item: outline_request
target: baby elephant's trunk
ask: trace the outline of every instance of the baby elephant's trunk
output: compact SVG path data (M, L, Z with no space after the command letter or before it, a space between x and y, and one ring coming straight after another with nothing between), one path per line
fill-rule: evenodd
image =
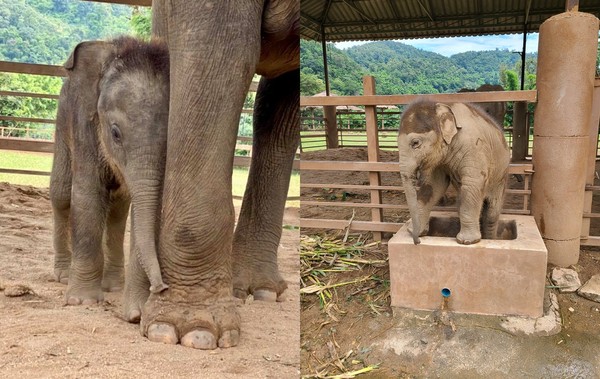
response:
M412 221L412 234L413 240L415 245L420 244L420 240L419 236L421 228L420 224L419 215L417 195L416 186L416 179L408 176L409 175L402 174L402 180L406 198L410 213Z
M134 240L135 257L143 268L150 282L150 291L153 293L159 293L169 288L163 281L157 255L156 241L158 216L158 208L160 201L161 186L159 180L145 180L142 186L137 188L143 188L143 191L132 191L132 231L134 235Z

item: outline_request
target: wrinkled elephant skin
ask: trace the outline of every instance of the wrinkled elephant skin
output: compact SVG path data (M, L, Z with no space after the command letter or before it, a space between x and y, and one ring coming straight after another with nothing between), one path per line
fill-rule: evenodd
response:
M202 349L236 346L239 342L240 325L235 296L244 298L251 293L255 298L271 301L281 297L286 285L279 274L277 264L277 249L281 235L283 213L293 159L299 140L299 1L209 1L154 0L153 5L153 34L164 39L169 47L171 63L170 108L166 166L159 237L159 260L164 279L170 288L159 294L151 294L143 308L141 316L141 330L150 340ZM255 104L253 154L249 179L237 227L234 233L234 212L231 194L231 177L238 122L248 88L255 72L262 74Z

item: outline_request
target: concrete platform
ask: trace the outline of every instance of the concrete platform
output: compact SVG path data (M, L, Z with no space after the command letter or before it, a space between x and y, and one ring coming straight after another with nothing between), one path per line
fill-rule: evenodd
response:
M405 226L397 232L388 244L391 288L391 306L422 310L446 309L453 312L495 315L518 315L536 318L543 315L543 307L547 257L546 248L532 216L501 215L499 229L502 240L484 240L474 245L459 245L455 238L459 230L459 221L456 214L432 213L429 236L421 237L421 245L415 245Z

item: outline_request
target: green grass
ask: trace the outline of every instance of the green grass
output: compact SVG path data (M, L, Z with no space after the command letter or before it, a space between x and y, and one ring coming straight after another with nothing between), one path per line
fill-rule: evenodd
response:
M0 150L0 168L28 170L50 172L52 165L52 154L44 153L38 153L4 150ZM49 187L50 176L11 174L0 173L0 182L8 182L12 184L27 185L38 187Z
M24 152L5 150L0 150L0 168L16 169L51 172L53 154ZM12 184L25 185L29 185L37 187L49 187L50 176L11 174L0 173L0 182L7 182ZM248 168L235 167L233 172L232 181L232 191L234 195L243 196L245 190L248 173ZM298 171L294 171L291 178L288 196L293 197L299 196L299 192L300 176ZM299 201L288 201L288 206L299 206ZM241 201L236 201L236 205L241 204Z

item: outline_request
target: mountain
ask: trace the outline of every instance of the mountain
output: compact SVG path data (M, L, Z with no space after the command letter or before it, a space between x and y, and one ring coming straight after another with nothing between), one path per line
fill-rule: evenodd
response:
M345 50L338 49L332 44L328 44L328 64L331 80L331 89L334 93L342 95L362 94L362 75L372 75L376 78L377 94L391 94L442 93L456 92L462 88L476 88L485 83L502 84L501 73L506 70L516 70L520 65L520 56L505 50L497 50L461 53L448 57L435 53L422 50L409 45L391 41L380 41L352 47ZM301 40L301 90L303 95L312 95L324 90L322 55L320 43ZM531 56L526 67L530 73L535 73L535 56Z
M130 20L132 13L132 8L128 6L108 4L84 1L60 0L0 0L0 60L28 63L53 64L63 64L77 43L86 40L94 40L131 32Z

